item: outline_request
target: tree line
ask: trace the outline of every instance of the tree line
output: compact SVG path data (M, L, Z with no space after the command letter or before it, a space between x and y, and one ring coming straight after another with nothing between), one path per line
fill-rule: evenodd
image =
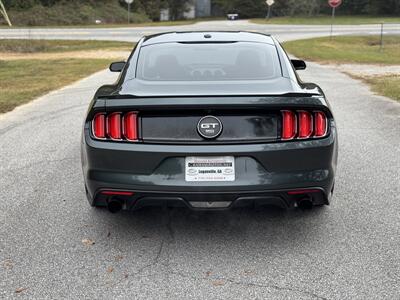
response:
M116 5L121 9L126 10L127 5L124 0L2 0L6 8L13 11L22 11L40 7L46 9L54 7L77 5L81 5L95 9L98 7L116 7ZM344 0L339 10L341 15L387 15L400 16L400 0ZM274 16L311 16L330 13L330 9L326 0L275 0L272 10ZM239 13L242 18L264 17L267 8L264 0L211 0L213 16L223 16L227 13ZM134 0L132 10L139 14L145 15L152 20L158 20L160 15L160 9L169 8L171 19L180 19L190 3L192 3L197 0Z

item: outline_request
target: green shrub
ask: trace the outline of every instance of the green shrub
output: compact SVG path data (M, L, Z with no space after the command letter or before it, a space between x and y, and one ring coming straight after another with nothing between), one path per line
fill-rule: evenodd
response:
M13 24L19 26L34 26L57 25L76 25L95 24L95 20L101 20L103 24L118 23L127 23L127 10L120 6L118 2L114 2L108 1L104 2L100 2L93 6L90 2L84 3L70 1L72 2L64 2L48 7L40 5L35 5L28 9L23 10L19 9L13 9L9 10L9 16ZM144 14L135 12L131 14L131 22L138 23L148 22L151 20ZM4 20L0 18L0 24L5 24Z

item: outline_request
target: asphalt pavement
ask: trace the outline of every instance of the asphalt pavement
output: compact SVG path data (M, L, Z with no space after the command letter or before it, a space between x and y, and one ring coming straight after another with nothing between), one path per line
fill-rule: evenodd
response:
M111 214L106 210L90 208L85 197L80 161L80 135L84 114L96 88L115 79L115 75L105 70L72 85L49 94L0 117L0 298L145 299L400 299L400 105L390 99L372 94L367 86L329 67L310 63L306 71L300 71L302 79L320 84L331 102L339 131L339 161L334 198L330 206L309 211L269 209L238 209L233 211L196 213L183 209L150 208L134 212Z
M330 25L282 25L274 24L262 25L249 22L245 20L240 20L236 21L217 21L199 22L194 24L181 26L161 26L139 27L120 27L104 28L100 27L74 28L67 28L63 27L57 28L28 28L0 29L0 38L60 39L107 40L130 41L136 42L144 35L149 35L167 31L193 31L202 30L206 31L221 30L246 30L272 34L282 41L288 40L326 36L330 34ZM366 34L364 35L380 34L381 28L381 24L367 24L363 25L334 25L333 35L337 35ZM400 34L400 24L384 24L384 34Z

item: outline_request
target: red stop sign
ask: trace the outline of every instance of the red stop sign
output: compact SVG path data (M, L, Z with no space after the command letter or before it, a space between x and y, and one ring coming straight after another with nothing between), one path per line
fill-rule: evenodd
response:
M335 8L341 5L342 1L343 0L328 0L329 5L333 8Z

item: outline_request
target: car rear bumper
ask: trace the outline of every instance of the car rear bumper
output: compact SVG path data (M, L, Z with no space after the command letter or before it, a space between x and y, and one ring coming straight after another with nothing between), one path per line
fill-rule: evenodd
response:
M300 200L308 199L315 205L329 204L329 199L331 196L331 191L327 196L322 188L309 189L303 190L274 190L239 192L188 192L154 191L128 190L133 194L129 195L109 195L109 191L120 192L122 190L98 190L93 199L89 198L90 201L95 201L93 205L106 207L110 201L116 201L120 202L123 209L130 210L135 210L143 207L150 206L185 207L195 210L211 209L216 210L250 206L253 207L268 205L278 206L284 208L290 208L298 205ZM297 191L301 192L298 194L289 194ZM122 192L127 193L127 189Z
M232 145L168 145L108 142L92 140L86 129L82 141L82 164L88 198L92 205L106 206L111 196L102 195L102 191L129 191L133 194L129 196L113 196L121 201L124 209L135 209L143 206L156 204L183 205L193 209L210 208L227 208L246 205L273 204L288 207L293 206L301 195L289 195L288 192L300 189L308 189L319 190L311 195L315 204L328 204L333 187L337 156L337 141L335 129L332 125L330 134L327 138L305 141ZM185 182L185 156L228 156L235 156L235 182ZM219 202L230 202L226 207Z

